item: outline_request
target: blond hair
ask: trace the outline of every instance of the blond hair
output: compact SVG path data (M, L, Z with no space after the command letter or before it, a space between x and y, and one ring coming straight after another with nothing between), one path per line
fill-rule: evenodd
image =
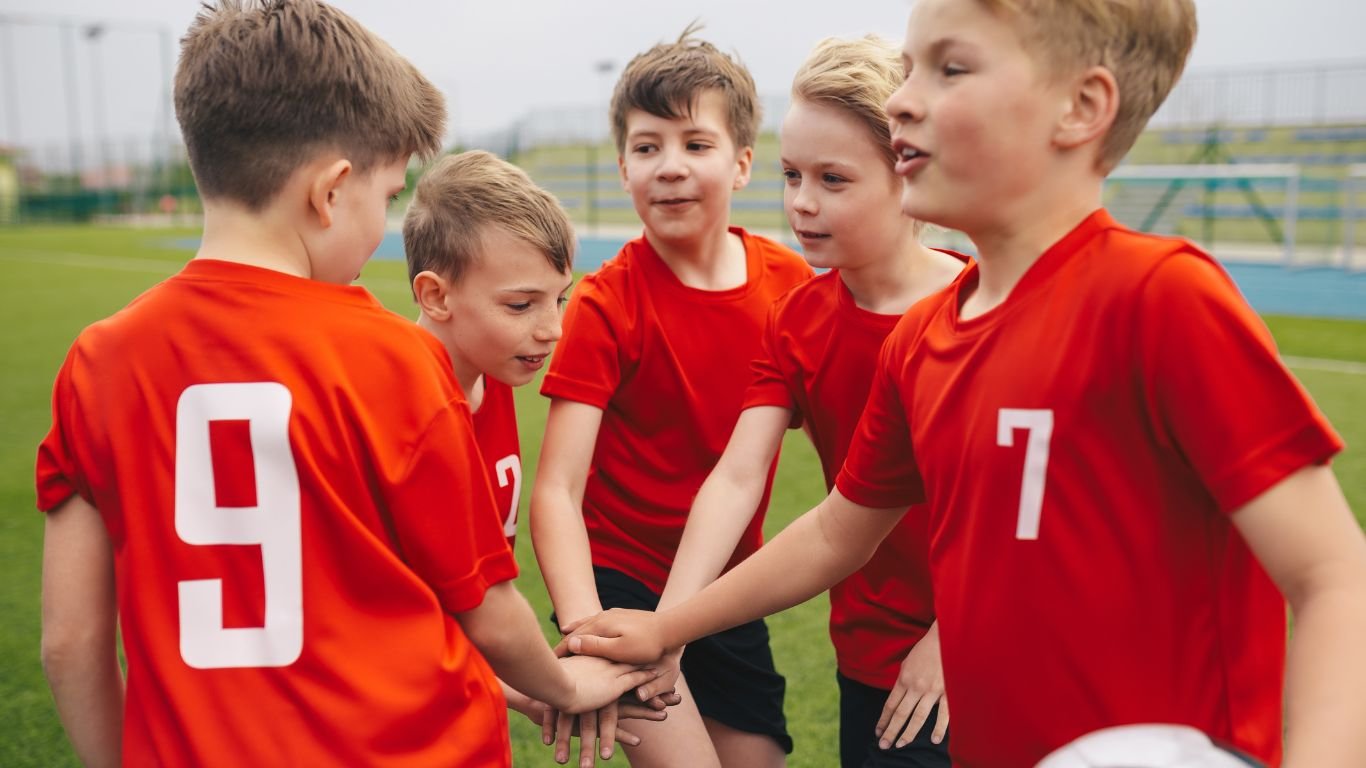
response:
M221 0L215 5L204 5L184 38L174 84L175 108L196 182L203 197L232 199L258 211L273 198L291 174L323 149L338 151L362 174L376 165L418 154L428 158L440 150L445 124L445 102L439 91L397 52L346 14L316 0Z
M859 39L847 40L828 38L819 42L794 76L791 91L792 99L834 107L848 113L866 127L873 142L884 152L889 165L895 165L896 156L891 147L889 124L884 105L903 80L903 68L898 49L888 41L875 35L869 35Z
M708 89L722 93L726 103L728 127L737 150L754 146L760 119L760 109L754 82L749 72L739 60L723 53L712 44L692 37L700 27L695 23L684 30L676 42L658 44L633 58L623 71L615 87L610 108L613 137L619 154L625 151L626 119L629 111L637 109L668 120L689 116L700 94Z
M538 250L559 273L570 272L576 242L570 219L555 197L535 184L523 170L483 150L442 157L418 182L412 203L405 216L402 232L410 282L421 272L429 270L456 281L480 255L486 230L497 227Z
M1113 169L1126 154L1181 75L1198 30L1194 0L978 0L991 11L1017 20L1025 47L1036 54L1050 76L1060 77L1100 64L1115 76L1119 91L1119 104L1115 120L1102 144L1099 161L1103 172Z

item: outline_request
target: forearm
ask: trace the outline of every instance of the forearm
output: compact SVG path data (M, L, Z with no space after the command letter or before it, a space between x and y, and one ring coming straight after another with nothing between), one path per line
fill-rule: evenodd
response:
M1361 639L1366 636L1366 602L1361 598L1366 592L1366 577L1357 574L1358 587L1325 590L1292 606L1295 624L1287 661L1286 717L1287 734L1285 768L1337 765L1366 765L1366 733L1360 726L1366 722L1366 659L1361 652Z
M560 626L565 626L598 613L601 609L593 576L590 545L580 508L564 493L552 493L533 492L530 520L533 547Z
M42 657L44 670L53 695L59 717L80 761L89 768L120 765L123 719L124 683L112 636L105 638L91 638L59 647L53 647L45 640Z
M899 518L895 510L872 510L854 505L835 492L814 509L796 520L764 547L680 606L662 612L658 617L665 647L675 648L703 636L789 608L822 592L863 565Z
M545 642L532 610L511 582L504 582L490 588L479 606L456 616L468 637L484 656L503 684L538 700L559 708L567 707L573 695L573 682L561 667L553 652Z

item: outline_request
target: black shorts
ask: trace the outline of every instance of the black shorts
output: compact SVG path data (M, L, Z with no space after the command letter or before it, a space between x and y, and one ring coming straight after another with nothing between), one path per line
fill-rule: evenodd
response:
M890 691L869 686L836 673L840 692L840 751L842 768L950 768L947 732L943 742L937 745L931 742L930 736L938 714L937 705L914 740L903 747L884 750L879 748L875 729Z
M776 670L769 644L768 629L761 619L689 643L682 656L681 668L701 714L736 730L770 736L788 753L792 753L793 743L787 731L783 708L785 680ZM621 608L654 611L660 598L639 581L618 571L594 566L594 575L599 599L604 609Z

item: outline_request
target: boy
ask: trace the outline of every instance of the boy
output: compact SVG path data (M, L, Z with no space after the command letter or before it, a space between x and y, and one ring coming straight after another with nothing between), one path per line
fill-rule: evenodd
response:
M512 388L530 383L561 335L561 313L570 284L575 239L572 224L555 197L534 184L522 170L484 151L474 151L443 158L421 176L403 223L403 241L414 298L422 310L417 323L440 340L472 412L474 431L509 547L513 547L523 475ZM509 707L543 726L545 705L504 684L502 688ZM606 720L600 724L603 757L611 756L614 736L624 743L638 744L639 738ZM656 720L666 718L659 709L628 700L623 715ZM567 750L570 728L560 728L561 750ZM583 748L592 753L592 736Z
M635 658L793 602L857 565L910 502L928 499L934 592L953 718L955 763L966 766L1026 766L1086 732L1128 722L1191 724L1273 766L1282 760L1282 681L1285 674L1286 766L1366 765L1366 666L1359 643L1366 630L1366 544L1326 463L1342 444L1278 358L1268 333L1215 262L1185 241L1136 234L1120 227L1099 207L1102 184L1178 76L1195 34L1194 6L1189 0L1090 2L923 0L913 9L903 56L908 77L888 104L907 214L965 231L979 247L979 260L953 286L913 307L888 340L859 430L830 498L690 603L657 618L606 619L592 632L621 639L570 641L570 648ZM1286 664L1284 605L1278 587L1295 613L1295 634Z
M918 300L950 284L967 259L927 248L918 241L919 223L900 212L900 188L883 105L902 80L898 49L873 37L856 40L829 39L819 44L795 75L781 137L786 215L810 265L831 270L790 290L772 308L741 413L720 460L697 494L660 606L675 606L716 578L755 510L768 468L789 425L802 424L816 448L829 489L841 467L871 385L880 346L905 311ZM909 514L863 568L830 589L830 632L838 665L841 764L848 768L889 765L947 767L947 709L931 714L944 693L927 560L928 545L923 516Z
M675 43L658 45L630 61L614 91L611 113L622 181L644 226L644 234L576 288L566 311L564 339L541 388L552 399L531 506L531 536L561 629L614 605L653 609L662 592L692 497L719 456L740 409L750 361L758 351L764 318L773 300L812 273L799 256L783 246L728 225L731 195L748 183L758 116L753 82L746 69L713 46L690 38L690 29ZM665 723L642 725L643 745L626 751L634 766L717 764L759 766L781 764L790 746L782 712L783 678L774 670L765 625L757 621L688 648L678 689L684 700ZM735 562L759 547L764 502L743 538Z
M391 48L342 13L311 0L205 6L185 37L175 83L175 106L206 212L202 245L187 267L77 338L53 387L53 428L38 450L38 506L45 512L42 658L62 721L86 765L509 765L506 714L493 671L521 690L571 711L597 708L652 674L562 666L545 646L528 606L511 584L517 570L494 513L465 402L438 342L350 284L383 236L386 205L403 188L408 157L438 150L445 116L440 93ZM116 625L129 661L126 695L116 653Z

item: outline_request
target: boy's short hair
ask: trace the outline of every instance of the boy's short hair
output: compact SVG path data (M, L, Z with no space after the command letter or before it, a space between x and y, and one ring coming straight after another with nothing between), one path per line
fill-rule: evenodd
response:
M418 154L427 158L439 151L444 133L445 111L443 95L404 58L347 14L316 0L219 0L215 5L204 5L182 41L181 55L174 82L175 109L199 191L205 198L227 198L259 211L275 196L289 175L323 149L340 151L360 174L380 163Z
M1016 20L1026 48L1033 51L1048 75L1060 76L1099 64L1113 72L1119 88L1118 113L1101 147L1100 164L1105 173L1117 166L1180 77L1198 30L1194 0L977 0L993 12L1007 14Z
M897 157L891 146L890 129L885 103L902 82L904 72L899 50L890 42L875 35L869 35L859 39L847 40L827 38L819 42L794 76L790 94L793 99L833 107L848 113L867 128L872 139L884 152L889 166L895 165Z
M610 108L613 136L619 153L624 152L627 128L626 119L630 110L637 109L662 118L675 119L689 115L700 93L707 90L718 90L726 100L730 134L738 149L753 147L758 130L760 111L755 85L750 73L738 59L723 53L712 44L692 37L699 27L694 23L684 30L676 42L658 44L633 58L624 69L614 89Z
M429 270L454 281L481 255L484 233L494 226L536 248L559 273L570 272L576 242L572 224L557 198L535 184L523 170L485 151L471 151L442 158L418 181L413 200L405 216L402 232L410 283L421 272Z

